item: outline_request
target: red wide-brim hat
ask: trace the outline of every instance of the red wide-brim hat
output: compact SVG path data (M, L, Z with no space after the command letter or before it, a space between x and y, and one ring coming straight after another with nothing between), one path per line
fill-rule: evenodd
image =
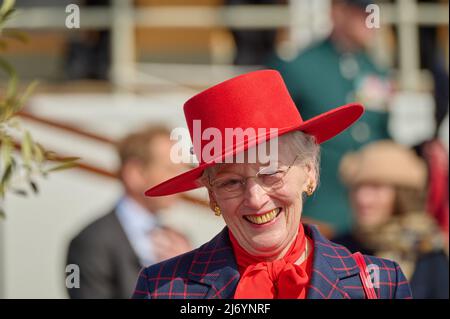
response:
M356 103L348 104L331 110L306 121L303 120L286 87L280 74L274 70L260 70L241 75L218 84L194 96L184 104L184 112L196 156L200 158L198 167L192 169L159 184L145 191L145 196L160 196L169 195L194 189L203 186L198 180L206 168L246 150L251 147L287 133L298 130L313 136L318 144L325 142L340 133L354 123L364 112L363 105ZM204 140L199 136L194 136L194 120L200 120L201 134L208 128L212 128L223 137L221 153L209 157L206 162L201 156L203 148L211 141ZM242 141L237 141L230 147L226 148L225 137L225 128L232 129L239 128L243 130L251 129L260 134ZM270 134L270 129L276 129L276 134Z

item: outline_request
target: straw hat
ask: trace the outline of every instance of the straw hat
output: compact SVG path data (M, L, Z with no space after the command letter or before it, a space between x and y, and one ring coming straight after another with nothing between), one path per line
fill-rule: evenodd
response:
M411 150L404 146L388 140L384 140L369 144L357 152L350 153L344 156L340 164L339 171L343 183L350 187L359 184L369 182L387 184L421 190L425 188L427 176L426 163Z

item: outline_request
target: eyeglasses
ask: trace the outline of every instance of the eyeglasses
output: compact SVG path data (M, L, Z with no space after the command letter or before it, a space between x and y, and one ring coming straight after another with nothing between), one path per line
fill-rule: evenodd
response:
M229 199L241 196L245 191L248 178L249 179L254 178L256 183L267 192L272 192L280 188L284 185L284 178L287 174L298 158L300 156L296 156L292 163L287 168L273 167L269 166L262 169L253 176L243 177L232 176L228 177L220 177L212 181L208 181L216 197L222 199Z

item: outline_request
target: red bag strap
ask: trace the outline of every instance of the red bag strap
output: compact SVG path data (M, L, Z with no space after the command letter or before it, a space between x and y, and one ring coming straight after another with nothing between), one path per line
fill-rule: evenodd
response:
M378 299L372 281L363 256L360 252L357 252L352 255L356 262L360 270L360 273L359 273L363 288L367 299Z

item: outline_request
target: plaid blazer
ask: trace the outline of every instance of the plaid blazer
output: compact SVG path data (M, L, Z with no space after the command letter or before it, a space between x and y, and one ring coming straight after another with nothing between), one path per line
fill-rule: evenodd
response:
M141 299L166 298L170 299L205 298L233 298L240 277L226 227L219 234L210 241L195 250L151 266L141 271L132 298ZM314 251L312 273L308 287L307 298L312 299L364 299L365 295L359 273L359 268L349 250L342 246L331 242L321 235L314 226L304 225L306 234L314 241ZM378 285L374 287L378 298L387 299L408 299L412 298L408 282L397 263L384 259L365 255L364 258L367 265L375 265L379 270Z

